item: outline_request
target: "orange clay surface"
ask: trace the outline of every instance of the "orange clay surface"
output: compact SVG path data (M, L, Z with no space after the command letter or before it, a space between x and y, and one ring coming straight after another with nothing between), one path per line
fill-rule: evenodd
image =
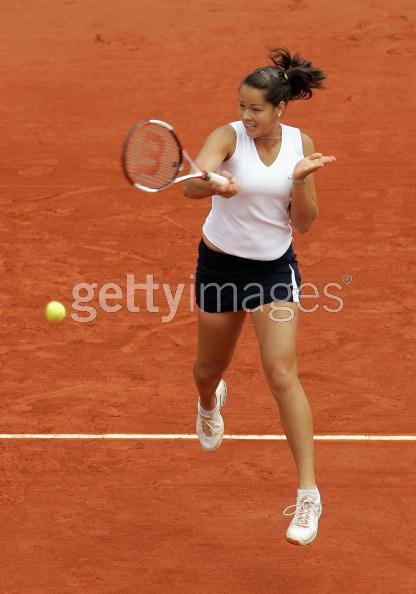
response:
M1 433L194 433L196 399L191 372L197 338L192 288L200 230L211 204L183 198L179 186L153 197L134 191L123 179L119 164L120 144L133 121L155 116L173 123L192 156L214 127L238 118L237 88L245 73L267 62L267 48L282 45L301 52L328 73L327 88L310 101L290 104L284 122L301 128L313 138L317 151L337 156L337 163L316 174L321 213L311 232L294 238L303 281L316 285L320 297L303 301L314 313L302 313L298 345L300 375L313 409L315 434L415 434L414 307L415 206L414 155L414 94L415 6L413 0L352 0L342 4L330 0L199 1L18 0L2 6L1 69L1 329ZM317 540L308 547L294 547L283 539L289 519L281 516L283 508L295 502L296 474L286 442L225 442L215 455L205 455L196 441L0 441L1 594L262 594L413 593L416 487L414 442L316 442L317 477L325 506ZM254 333L248 318L228 375L229 396L224 413L227 434L282 434L276 407L263 376ZM183 299L171 322L163 289L155 290L154 303L160 312L146 312L143 291L135 293L139 314L126 310L127 274L140 284L151 274L155 283L185 284ZM77 283L95 283L96 320L86 323L73 321L72 289ZM122 287L121 311L107 314L98 307L98 290L110 281ZM48 324L43 315L44 305L53 298L64 302L70 315L62 324ZM340 304L323 293L326 283L337 283L328 289L342 300L342 310L328 313Z

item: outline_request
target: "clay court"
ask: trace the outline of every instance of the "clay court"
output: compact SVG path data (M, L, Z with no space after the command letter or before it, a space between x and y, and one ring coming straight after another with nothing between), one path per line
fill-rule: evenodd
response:
M0 594L269 594L408 593L415 591L414 516L416 501L414 321L415 192L414 165L415 6L413 0L351 0L347 4L323 0L206 1L17 0L2 7L1 230L1 468L0 479L1 541ZM303 280L319 287L319 297L304 306L317 311L302 313L298 343L299 372L314 413L317 478L324 504L318 539L308 547L291 546L284 537L288 522L281 511L295 501L296 473L272 397L264 379L253 328L248 318L227 378L230 393L224 413L227 438L214 456L204 453L195 437L196 394L191 373L196 344L196 316L192 288L200 233L211 201L184 198L179 186L151 197L132 188L123 178L119 161L121 142L134 121L154 116L172 123L193 157L212 128L238 119L237 85L247 73L267 61L267 49L278 45L302 53L327 72L326 90L309 101L290 103L284 122L308 132L320 152L337 156L337 164L316 175L321 215L309 233L294 238ZM138 313L127 310L125 294L129 274L140 284L151 274L155 283L186 286L176 315L168 322L169 310L163 291L154 292L158 312L146 311L143 293L137 292ZM90 322L73 320L87 313L74 310L73 288L80 283L97 283L91 303L98 315ZM123 293L120 312L108 313L98 307L99 289L107 283L118 283ZM42 310L52 298L65 303L69 316L60 324L47 323ZM339 312L324 291L328 282L343 304Z

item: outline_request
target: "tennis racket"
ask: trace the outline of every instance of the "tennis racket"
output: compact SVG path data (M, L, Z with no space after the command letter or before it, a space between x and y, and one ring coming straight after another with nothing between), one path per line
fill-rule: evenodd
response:
M153 119L139 122L131 128L124 142L122 152L122 163L123 171L128 181L135 187L146 192L157 192L165 189L174 184L188 179L197 178L207 181L211 180L221 186L225 186L228 182L227 178L215 173L202 170L195 164L181 144L171 125L163 121ZM186 162L190 165L190 172L185 175L180 175Z

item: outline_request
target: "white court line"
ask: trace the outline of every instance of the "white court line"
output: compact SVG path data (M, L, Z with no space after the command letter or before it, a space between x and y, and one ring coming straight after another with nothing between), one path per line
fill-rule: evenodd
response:
M111 440L158 440L162 441L169 440L198 440L197 434L0 434L0 440L24 439L53 440ZM353 434L351 435L314 435L314 441L416 441L416 435L364 435ZM232 440L253 441L286 441L285 435L224 435L224 439Z

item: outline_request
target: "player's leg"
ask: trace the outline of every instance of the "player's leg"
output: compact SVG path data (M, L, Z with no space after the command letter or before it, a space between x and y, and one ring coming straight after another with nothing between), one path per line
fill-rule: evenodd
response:
M230 363L247 314L243 311L215 313L204 312L198 309L198 338L197 353L193 369L195 383L199 394L201 406L208 411L213 410L216 404L215 391L224 372Z
M285 515L294 515L286 533L286 537L289 542L296 544L307 545L315 539L318 531L318 523L322 510L320 494L315 484L312 417L309 404L297 374L296 351L296 340L299 311L296 303L288 302L276 302L264 306L262 311L252 312L252 318L259 343L263 367L270 387L279 407L282 424L297 467L299 478L299 488L297 492L296 503L283 510Z
M315 487L312 416L308 401L297 374L296 347L296 341L299 311L296 303L288 302L274 303L263 306L263 311L259 310L251 312L251 317L259 344L263 368L270 388L277 402L283 427L298 470L300 489L311 489Z

